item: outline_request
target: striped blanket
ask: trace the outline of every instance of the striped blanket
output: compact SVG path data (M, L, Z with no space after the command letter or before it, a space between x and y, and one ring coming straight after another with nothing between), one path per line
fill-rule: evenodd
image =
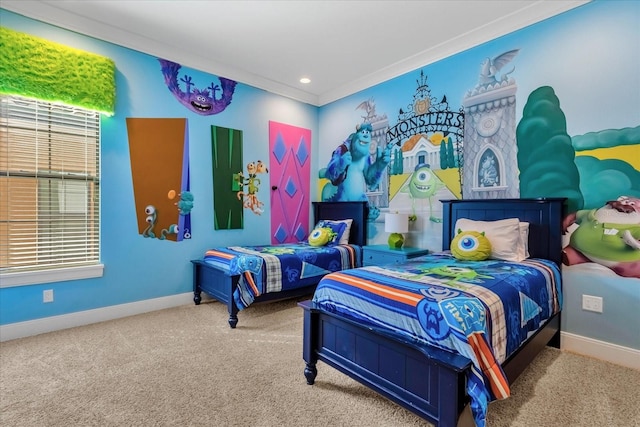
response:
M361 266L362 262L362 247L354 245L343 245L315 247L305 243L259 246L238 246L215 248L205 251L204 261L215 266L229 275L239 275L238 286L233 295L237 308L241 310L247 307L259 296L263 294L298 288L317 283L320 278L328 273Z
M388 332L411 342L433 346L460 354L470 359L473 364L467 379L467 392L471 399L471 408L478 427L484 426L488 404L491 400L507 398L510 394L509 384L500 365L510 355L551 316L559 311L562 303L560 270L553 262L539 259L528 259L520 263L493 260L469 262L456 260L447 251L413 259L404 264L366 267L329 274L320 281L313 298L315 307Z

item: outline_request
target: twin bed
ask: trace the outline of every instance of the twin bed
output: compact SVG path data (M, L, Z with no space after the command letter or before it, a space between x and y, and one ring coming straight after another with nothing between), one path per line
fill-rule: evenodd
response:
M353 202L312 202L314 225L321 221L352 220L348 238L348 244L332 246L313 247L304 243L242 247L213 248L205 253L202 259L192 260L194 301L197 306L202 302L202 292L227 305L229 316L228 322L231 328L236 328L238 321L238 312L251 304L273 300L297 297L312 294L320 278L328 272L362 266L362 246L366 245L368 208L367 201L355 201Z
M303 360L307 363L304 372L308 384L314 384L317 374L317 362L321 360L437 426L484 425L488 402L509 396L509 385L547 344L559 348L560 312L562 302L560 269L562 244L562 222L564 199L548 199L455 200L443 202L443 253L420 257L399 265L365 267L328 274L318 284L312 300L299 303L304 310ZM528 243L528 256L522 261L491 259L484 261L463 261L455 259L447 251L458 231L459 219L475 221L475 225L509 218L519 225L528 224L528 235L513 234L512 238Z

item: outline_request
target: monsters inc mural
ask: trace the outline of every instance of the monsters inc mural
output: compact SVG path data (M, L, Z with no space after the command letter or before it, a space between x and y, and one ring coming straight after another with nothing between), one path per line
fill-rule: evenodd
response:
M640 160L638 148L640 143L640 126L621 129L608 129L575 136L568 135L566 117L554 88L547 86L536 87L528 96L519 121L516 100L518 88L514 75L515 66L501 72L522 50L511 49L492 58L482 59L475 86L465 92L459 111L450 110L446 95L439 102L432 95L423 70L416 81L417 89L409 105L399 109L397 125L389 126L387 115L375 114L376 106L372 98L359 103L357 109L366 106L367 114L357 128L367 130L363 137L351 135L347 142L334 151L326 168L320 171L322 200L367 200L375 213L370 217L369 243L382 243L385 238L381 221L377 219L381 212L393 211L408 212L418 219L410 226L408 245L440 250L438 243L427 239L441 235L441 198L473 198L477 199L555 197L567 197L564 262L568 267L593 262L618 277L640 278ZM349 166L353 158L361 162L352 179ZM622 154L610 159L613 149ZM411 242L412 234L423 240ZM350 145L351 137L359 143Z

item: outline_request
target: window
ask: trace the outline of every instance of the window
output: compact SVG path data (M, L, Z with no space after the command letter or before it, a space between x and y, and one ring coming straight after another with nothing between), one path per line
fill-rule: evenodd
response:
M100 252L99 213L100 117L98 112L14 96L1 95L0 100L0 273L3 287L29 283L9 279L31 274L38 278L30 283L63 280L101 275ZM100 273L88 273L77 275L68 272L86 270L86 266L99 266Z

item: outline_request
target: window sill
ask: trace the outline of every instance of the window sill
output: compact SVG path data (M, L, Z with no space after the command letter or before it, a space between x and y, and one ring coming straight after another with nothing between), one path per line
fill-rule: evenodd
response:
M0 288L4 288L40 284L74 280L103 277L104 264L96 264L96 265L76 267L63 268L51 270L26 272L0 274Z

